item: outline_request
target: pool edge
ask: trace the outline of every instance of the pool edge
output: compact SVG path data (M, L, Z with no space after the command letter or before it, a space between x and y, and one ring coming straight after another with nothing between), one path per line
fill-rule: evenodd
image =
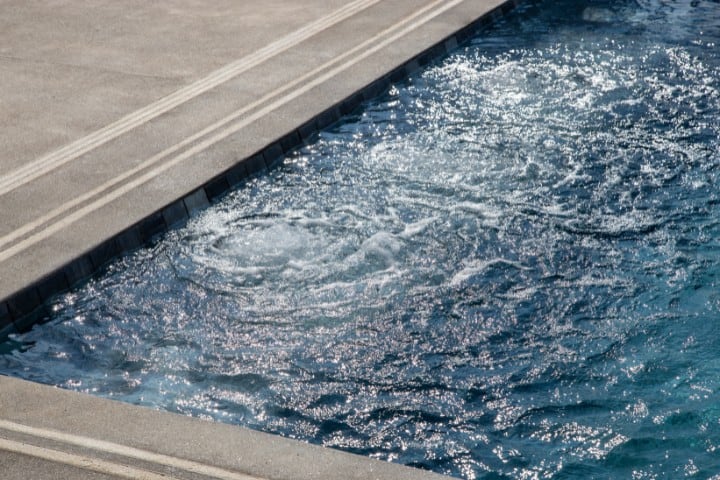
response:
M306 122L276 139L254 154L240 160L235 165L214 177L195 190L168 204L162 206L152 213L124 230L92 247L69 262L0 300L0 342L11 333L27 331L34 325L42 322L50 316L49 300L91 278L111 261L148 244L159 235L183 225L196 212L208 207L216 200L252 177L274 168L285 155L306 143L315 135L355 110L365 101L378 97L394 83L402 80L421 68L449 53L478 33L483 28L498 20L521 4L523 0L507 0L460 29L415 55L380 77L327 108Z

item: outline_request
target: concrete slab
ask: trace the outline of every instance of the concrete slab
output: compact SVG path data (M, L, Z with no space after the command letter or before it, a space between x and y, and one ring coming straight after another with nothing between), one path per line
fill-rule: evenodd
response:
M435 474L345 453L236 427L151 410L0 376L0 466L5 480L36 478L151 478L254 480L314 480L327 479L428 480L445 478Z
M247 176L271 167L278 157L419 66L454 47L477 28L479 19L490 19L513 6L517 0L169 0L161 2L97 0L0 0L0 209L0 337L46 319L45 300L87 277L116 255L137 247L157 234L180 223ZM435 475L228 426L138 408L0 376L0 470L4 479L50 478L403 479L440 478Z

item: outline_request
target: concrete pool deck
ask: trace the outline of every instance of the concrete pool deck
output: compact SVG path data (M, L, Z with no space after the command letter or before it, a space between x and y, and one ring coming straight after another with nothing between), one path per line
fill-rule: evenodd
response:
M427 480L447 478L427 472L240 428L142 408L0 376L0 476L3 480L80 479L110 479L117 478L157 480L161 479L286 480L354 479L359 480Z
M513 0L257 0L237 2L231 0L146 2L80 1L48 2L0 0L0 180L0 337L26 329L47 316L47 300L92 275L112 259L149 241L152 237L182 222L244 179L273 166L287 152L421 66L443 54L473 34L484 21L494 19L517 3ZM154 425L165 425L171 438L184 428L222 432L252 451L256 433L192 421L0 377L0 422L0 458L0 472L17 472L17 478L78 478L50 473L69 464L13 451L10 446L43 437L8 427L14 423L74 434L84 425L80 436L121 443L126 438L157 452L165 446ZM425 478L423 473L403 477L376 473L377 462L357 459L368 475L349 476L342 468L342 478ZM110 423L135 416L143 419L134 435L115 437ZM290 476L259 469L256 478L338 478L337 472ZM50 408L83 422L52 422L44 417ZM268 446L257 455L270 465L276 456ZM34 453L57 440L44 438ZM288 468L311 468L290 462ZM85 420L86 407L96 412ZM203 461L216 462L212 454ZM326 458L332 464L336 452Z

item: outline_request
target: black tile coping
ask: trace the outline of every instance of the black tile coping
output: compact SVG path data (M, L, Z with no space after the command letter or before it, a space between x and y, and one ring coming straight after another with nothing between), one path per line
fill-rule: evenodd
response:
M314 118L273 142L257 153L241 160L237 164L179 200L163 207L141 221L97 246L69 263L0 302L0 342L10 334L29 330L33 325L49 319L52 314L48 302L53 296L65 291L88 279L117 257L141 247L168 230L182 225L196 212L209 206L216 200L251 177L273 168L279 164L285 154L311 140L316 134L355 110L364 102L375 98L386 92L392 84L406 78L420 68L447 54L478 33L480 29L496 21L519 5L522 0L508 0L472 23L414 57L395 69L322 112Z

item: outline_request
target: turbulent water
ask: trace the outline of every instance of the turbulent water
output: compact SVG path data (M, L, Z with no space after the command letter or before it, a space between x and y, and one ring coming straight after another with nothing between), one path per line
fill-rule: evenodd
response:
M152 246L118 261L101 277L55 301L55 319L6 343L0 366L3 373L135 403L249 427L465 478L720 478L720 5L717 1L652 0L605 1L549 0L526 4L449 57L400 84L286 160L281 168L254 180Z

